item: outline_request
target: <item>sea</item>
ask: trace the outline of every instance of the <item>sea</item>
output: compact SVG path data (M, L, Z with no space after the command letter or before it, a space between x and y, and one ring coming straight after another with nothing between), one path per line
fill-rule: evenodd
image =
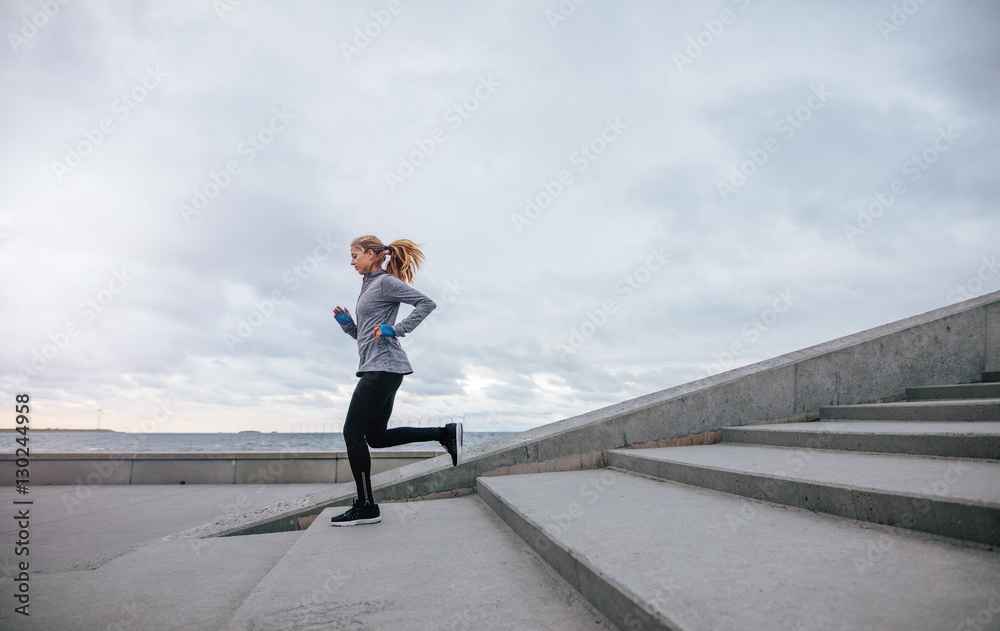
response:
M346 451L343 433L326 432L318 433L241 432L233 433L139 433L96 431L33 431L28 434L31 453L102 452L284 452ZM463 447L470 447L508 436L516 432L467 432L463 435ZM419 442L387 448L393 450L444 450L438 442Z

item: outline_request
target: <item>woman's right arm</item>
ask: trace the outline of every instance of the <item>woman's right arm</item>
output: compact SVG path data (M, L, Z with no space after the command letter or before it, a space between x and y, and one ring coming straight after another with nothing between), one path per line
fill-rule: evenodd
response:
M349 311L338 306L336 306L333 311L335 318L341 326L342 330L353 338L357 340L357 328L355 323L351 317Z

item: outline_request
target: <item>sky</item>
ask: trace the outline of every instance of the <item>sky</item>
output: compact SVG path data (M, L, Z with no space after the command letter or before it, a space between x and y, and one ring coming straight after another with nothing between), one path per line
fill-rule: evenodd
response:
M350 266L350 240L364 234L417 242L427 258L414 283L438 308L401 341L414 369L397 393L391 426L465 422L467 431L521 431L999 290L1000 5L986 0L797 2L756 0L609 2L575 0L472 3L395 0L365 2L8 0L0 4L0 134L0 396L31 395L33 427L155 432L340 431L357 378L357 346L332 319L335 305L354 310L362 279Z

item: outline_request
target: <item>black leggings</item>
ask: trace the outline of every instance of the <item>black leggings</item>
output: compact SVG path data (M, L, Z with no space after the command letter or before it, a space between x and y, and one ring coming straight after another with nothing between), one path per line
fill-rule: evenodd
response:
M403 379L402 374L379 371L363 372L352 396L343 431L351 468L357 487L359 502L374 501L371 488L371 459L368 447L381 448L422 441L437 441L440 436L440 428L427 428L405 427L386 429L391 414L395 394Z

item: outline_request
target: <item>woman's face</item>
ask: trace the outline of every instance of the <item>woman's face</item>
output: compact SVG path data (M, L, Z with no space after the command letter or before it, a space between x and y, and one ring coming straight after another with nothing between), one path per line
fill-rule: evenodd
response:
M359 274L363 274L372 271L373 263L375 256L373 250L364 251L358 246L353 246L350 251L351 253L351 264Z

